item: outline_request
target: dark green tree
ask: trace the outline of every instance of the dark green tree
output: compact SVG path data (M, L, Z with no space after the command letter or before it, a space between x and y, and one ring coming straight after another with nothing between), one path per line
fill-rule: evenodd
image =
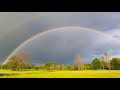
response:
M64 67L66 67L66 70L71 70L71 66L68 64Z
M78 67L75 63L72 67L72 70L78 70Z
M97 58L95 58L92 62L92 68L96 70L97 69L101 69L101 67L100 60Z
M120 70L120 58L112 58L111 62L110 60L111 68L114 70Z
M37 66L33 69L38 70L39 70L39 66Z
M56 66L56 63L52 62L48 62L44 63L44 68L47 70L54 70Z
M26 64L25 67L27 69L31 69L31 64Z
M30 65L31 69L35 69L36 65L34 64L32 64Z

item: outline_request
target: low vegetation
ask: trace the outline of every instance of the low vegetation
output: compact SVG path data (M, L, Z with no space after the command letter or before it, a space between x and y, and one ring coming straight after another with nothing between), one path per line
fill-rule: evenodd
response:
M106 53L105 52L103 57L102 55L102 58L98 59L100 58L97 58L93 59L91 63L89 64L84 64L82 59L81 58L79 54L77 55L76 56L74 61L75 61L73 65L65 64L67 65L62 64L58 64L54 62L46 62L42 64L38 65L32 64L27 64L28 56L26 55L29 55L23 52L20 53L11 58L10 59L8 63L4 65L1 66L1 69L3 69L15 71L19 71L31 69L40 70L64 70L75 71L80 70L78 71L83 70L101 70L99 69L106 70L120 70L120 58L114 58L110 59L110 54Z
M103 55L100 59L98 58L93 59L91 63L89 64L84 64L82 59L78 53L75 58L74 63L73 65L65 64L67 65L61 64L60 64L53 62L46 62L39 65L32 64L28 64L27 62L29 58L28 54L22 52L16 55L11 58L10 59L8 63L4 65L0 65L1 69L0 73L0 77L32 77L120 77L120 71L116 71L119 70L120 70L120 58L110 58L111 55L107 53L104 53L104 57Z

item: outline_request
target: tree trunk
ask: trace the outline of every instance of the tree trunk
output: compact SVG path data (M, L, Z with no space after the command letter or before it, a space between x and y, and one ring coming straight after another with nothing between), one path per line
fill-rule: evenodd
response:
M2 69L2 64L1 66L1 71Z
M81 71L82 69L82 65L80 65Z
M109 63L109 70L111 70L110 61Z
M103 72L104 70L104 65L103 67Z
M78 64L78 70L80 70L80 66Z

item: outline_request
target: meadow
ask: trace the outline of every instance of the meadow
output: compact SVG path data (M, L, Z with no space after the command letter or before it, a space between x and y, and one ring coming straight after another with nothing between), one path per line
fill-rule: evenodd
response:
M91 70L75 71L49 71L39 70L35 70L19 71L4 70L0 70L0 78L120 78L120 70L109 70L111 71L107 70L102 71L104 70Z

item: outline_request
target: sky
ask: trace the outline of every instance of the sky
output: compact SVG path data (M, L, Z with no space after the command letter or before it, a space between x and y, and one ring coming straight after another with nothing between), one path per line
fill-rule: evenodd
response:
M120 13L118 12L0 12L0 63L3 63L4 61L10 54L13 50L25 41L31 37L37 35L35 34L41 33L47 30L51 30L52 29L57 28L66 27L71 26L75 27L75 26L88 28L93 29L94 29L100 33L97 33L80 29L67 28L63 30L48 33L43 36L39 36L36 39L32 40L20 48L20 49L30 51L27 53L30 53L31 57L32 58L30 62L35 63L39 63L48 59L59 62L60 63L70 63L70 65L73 61L75 53L80 53L81 56L86 63L91 61L92 58L101 56L105 50L106 51L111 52L113 56L115 56L119 57L120 50L119 46L120 38ZM104 34L100 34L101 32Z

